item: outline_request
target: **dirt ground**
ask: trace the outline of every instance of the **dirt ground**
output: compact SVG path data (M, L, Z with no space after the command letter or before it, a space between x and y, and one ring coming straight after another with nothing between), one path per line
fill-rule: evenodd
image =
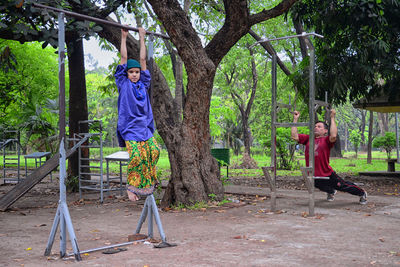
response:
M230 183L243 186L243 195L226 195L236 203L193 210L177 210L159 211L168 242L177 243L176 247L157 249L149 242L142 242L124 247L128 250L113 254L104 254L100 251L82 255L82 262L76 262L73 256L59 259L59 235L57 234L49 257L43 256L55 215L59 197L57 180L54 175L52 184L47 178L14 204L7 212L0 212L0 266L165 266L400 266L400 199L398 193L400 180L386 178L344 177L357 183L369 192L368 204L363 206L358 204L358 197L339 192L334 202L327 202L325 193L315 192L316 217L308 217L308 195L300 178L292 177L283 177L278 179L278 191L277 206L279 211L275 213L270 212L270 197L245 195L247 186L258 187L266 186L260 177L232 177ZM135 231L144 202L129 202L124 194L121 198L116 192L106 199L103 205L98 202L99 194L85 192L83 200L79 200L79 194L68 194L67 201L80 251L112 244L127 242L127 237ZM0 190L0 197L11 189L13 185L1 185ZM67 239L67 251L72 252L70 239ZM141 233L147 234L147 221L143 226ZM155 238L160 239L155 226Z

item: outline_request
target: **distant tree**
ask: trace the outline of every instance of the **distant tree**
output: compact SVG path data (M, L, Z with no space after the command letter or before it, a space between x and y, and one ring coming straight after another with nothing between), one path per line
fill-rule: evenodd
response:
M380 148L385 150L387 154L387 159L390 159L391 157L391 152L396 146L396 142L395 133L391 132L386 132L384 136L382 136L376 137L373 141L372 146L375 148Z
M352 143L355 150L356 155L356 159L358 156L358 149L361 143L362 139L362 137L360 131L356 130L352 130L349 137L351 142Z

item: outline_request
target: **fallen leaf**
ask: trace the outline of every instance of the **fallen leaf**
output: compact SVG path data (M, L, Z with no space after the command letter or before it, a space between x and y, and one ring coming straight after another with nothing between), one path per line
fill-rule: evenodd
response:
M379 241L384 242L385 241L384 238L379 238Z
M33 248L29 247L24 250L28 251L33 250L31 249Z
M215 210L215 212L220 213L225 213L227 211L225 210Z
M46 224L37 224L39 225L35 225L35 227L39 227L46 226Z
M243 237L239 235L240 236L234 236L233 239L241 239Z

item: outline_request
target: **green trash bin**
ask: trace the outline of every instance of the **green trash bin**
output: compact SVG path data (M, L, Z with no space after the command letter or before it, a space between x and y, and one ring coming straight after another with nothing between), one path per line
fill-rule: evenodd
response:
M229 148L214 148L212 149L211 150L211 155L218 161L219 167L224 166L228 167L227 168L227 177L229 177L229 173L228 170L230 163L230 153Z

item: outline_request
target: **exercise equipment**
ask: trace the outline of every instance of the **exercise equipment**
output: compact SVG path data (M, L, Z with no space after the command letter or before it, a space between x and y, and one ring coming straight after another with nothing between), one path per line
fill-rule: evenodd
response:
M313 130L315 123L315 111L320 106L328 107L327 98L327 94L325 97L325 102L317 100L315 100L315 50L311 41L305 37L312 36L322 38L324 36L314 33L307 33L303 32L302 34L280 37L272 39L262 39L251 46L261 43L303 37L309 49L310 53L309 78L309 122L285 123L281 123L277 121L277 113L281 108L285 108L292 112L293 107L290 102L290 97L289 100L289 104L286 104L277 102L277 55L275 51L272 55L272 65L271 74L272 78L271 95L271 163L270 167L262 167L263 172L271 191L271 211L276 211L276 129L279 127L293 127L308 126L310 130L309 139L310 152L309 153L309 168L302 169L303 175L307 185L310 196L309 197L309 215L314 216L314 166L314 134Z
M71 12L34 3L34 7L49 9L58 12L58 36L59 58L59 66L60 110L59 114L60 134L60 187L60 198L59 203L44 255L46 256L50 255L52 246L54 242L55 234L60 224L60 257L66 256L66 232L68 230L73 250L73 254L78 262L81 260L81 253L83 253L122 246L129 243L118 244L105 247L81 251L79 249L77 241L66 201L66 195L65 180L66 172L65 168L66 164L66 158L64 146L65 134L65 45L65 31L64 14L78 18L111 25L129 30L139 31L138 29L115 23L113 23L95 18ZM163 242L157 246L158 248L175 246L176 245L167 243L165 237L154 196L150 195L146 199L145 205L140 218L136 232L139 232L143 223L148 215L148 225L149 236L153 237L153 214L154 216ZM75 146L81 146L92 135L86 134ZM152 38L150 38L151 42L149 52L151 58L153 54ZM169 37L157 34L159 37L167 38ZM147 34L156 35L156 34L147 32Z

